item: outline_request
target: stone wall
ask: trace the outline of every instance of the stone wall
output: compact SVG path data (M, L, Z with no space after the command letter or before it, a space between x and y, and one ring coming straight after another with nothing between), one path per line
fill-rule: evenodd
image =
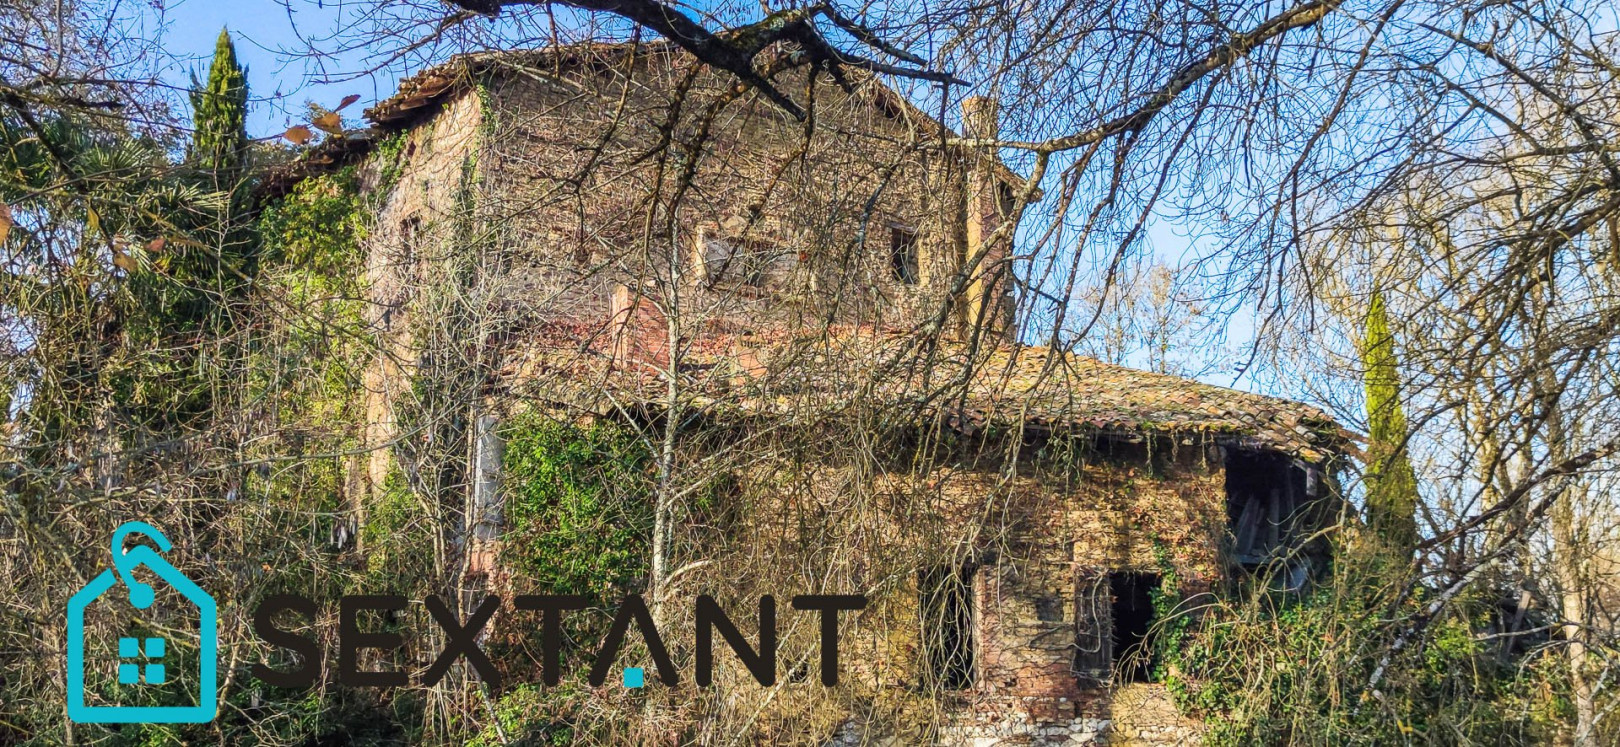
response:
M705 71L684 88L692 64L683 57L660 55L633 63L615 60L594 66L500 72L482 84L490 121L480 211L493 219L490 232L507 263L507 298L524 324L578 325L582 335L601 334L614 287L624 285L668 310L678 306L684 329L799 328L827 323L906 328L950 310L949 324L958 321L946 295L966 252L964 200L969 172L960 154L940 147L936 137L877 100L888 93L870 81L849 93L822 76L807 95L808 77L785 73L783 87L813 101L814 125L808 128L767 104L741 99L704 121L731 89L729 82ZM912 283L897 276L889 255L896 230L916 233L920 270ZM704 263L728 252L734 261Z
M723 545L710 548L718 563L731 570L728 582L744 600L754 590L832 581L834 591L867 590L873 605L851 620L843 643L848 681L839 687L861 723L845 727L843 739L879 744L1103 744L1128 733L1139 744L1193 743L1197 726L1175 714L1157 685L1092 682L1073 669L1079 608L1098 601L1083 581L1110 571L1175 572L1184 594L1205 592L1222 572L1221 543L1225 530L1223 475L1216 451L1191 446L1174 455L1149 455L1144 445L1119 444L1064 465L1034 457L1010 468L994 447L955 457L909 475L891 473L866 481L844 468L818 469L817 488L769 487L766 475L745 478L755 523L740 534L773 546L771 558L731 558ZM925 616L921 581L933 568L971 566L973 678L964 688L944 685L927 649L941 634ZM836 516L837 545L830 546L804 516ZM797 564L811 557L837 559L813 564L818 577L802 577ZM798 703L785 693L772 706L786 719ZM1122 702L1119 692L1137 693Z
M985 237L1003 212L996 189L968 190L973 157L937 147L938 134L903 116L870 85L848 93L824 80L792 89L816 100L812 128L764 104L726 106L700 139L702 114L729 90L724 81L688 70L679 59L558 69L514 69L476 81L406 131L398 177L366 246L379 354L367 377L368 476L375 491L393 466L387 445L401 436L394 407L415 380L421 350L412 336L414 306L427 292L464 294L481 314L467 359L497 379L502 341L544 338L581 355L671 365L669 340L655 340L673 315L685 345L711 331L737 336L822 329L828 324L905 328L939 318L956 325L975 307L948 295L972 235ZM1109 689L1084 686L1072 668L1085 580L1107 571L1175 569L1187 592L1201 591L1218 578L1226 512L1219 462L1200 446L1156 454L1145 444L1107 442L1085 458L1059 464L1044 456L1009 464L994 444L982 443L943 459L900 460L876 470L816 461L828 451L806 443L795 458L749 466L738 477L751 493L747 524L693 529L721 576L692 575L690 591L711 591L739 604L764 592L871 591L874 606L850 622L848 657L851 684L831 695L783 695L736 705L788 723L837 696L840 708L868 712L872 735L962 743L1088 743L1107 733L1117 714ZM927 689L918 573L938 566L970 566L975 660L972 685L950 693ZM921 251L915 283L896 276L889 260L890 230L915 230ZM693 269L712 261L710 239L743 247L753 279ZM783 632L783 661L811 661L814 631L803 627ZM664 127L683 87L688 90L675 128ZM970 233L965 211L971 194L981 223ZM474 271L466 276L442 271L471 258ZM688 144L703 142L695 160L680 158ZM1008 255L1002 246L992 254L991 269Z
M814 104L809 126L747 96L717 108L734 91L730 81L707 71L692 75L692 61L680 54L661 53L546 69L513 65L463 82L401 132L404 142L397 164L379 162L393 152L376 151L365 169L373 188L388 189L366 242L370 324L379 349L366 378L366 444L385 447L400 436L398 405L417 380L426 342L415 338L423 298L448 295L467 308L471 328L452 355L489 379L489 389L504 386L506 347L552 349L594 358L643 358L655 370L671 361L667 321L673 320L681 345L701 344L705 337L762 340L838 325L904 329L936 320L959 332L966 305L950 294L968 249L965 205L970 179L1005 179L974 155L940 146L940 134L873 80L856 81L853 90L801 72L784 74L783 85ZM914 232L920 254L915 278L897 276L890 254L895 231ZM388 448L373 448L365 458L363 495L376 493L395 464ZM718 244L732 245L744 265L719 274L704 270L705 251ZM976 213L980 232L992 231L1000 215Z
M1106 581L1108 572L1176 573L1184 595L1206 591L1220 572L1220 544L1225 528L1225 502L1221 468L1196 448L1158 466L1143 452L1089 464L1065 482L1028 478L1013 485L1013 496L1000 513L1015 526L997 545L978 550L988 560L973 574L978 662L974 686L958 694L963 705L954 727L971 744L988 744L991 737L1017 744L1022 736L1043 744L1085 744L1108 732L1107 725L1115 721L1113 690L1075 671L1075 649L1085 641L1085 616L1108 613L1110 594Z
M698 342L711 331L730 339L819 330L829 324L903 329L937 320L958 329L966 306L949 295L967 250L965 202L969 178L1004 179L974 156L939 145L940 131L930 129L874 80L857 81L853 91L801 72L784 74L783 86L814 102L812 127L792 120L773 106L744 98L721 109L711 107L734 91L729 81L706 71L688 80L692 61L677 53L545 69L513 65L465 82L407 128L399 164L382 164L378 152L367 166L374 187L389 188L367 242L371 322L380 350L367 378L367 444L387 444L398 435L394 408L413 377L420 346L412 336L412 308L426 292L461 292L472 298L491 344L543 345L599 358L633 350L667 350L654 358L668 363L666 319L673 312L682 343ZM735 270L715 278L700 269L705 248L717 240L745 248L753 279ZM914 231L920 253L916 278L898 278L889 255L895 230ZM390 465L387 450L374 450L365 468L372 492L383 482ZM496 378L503 368L498 347L473 356ZM446 264L464 261L477 254L472 276L445 272ZM636 311L631 320L614 318L614 294ZM982 231L994 230L997 215L976 214ZM380 186L375 176L398 167L397 181ZM627 331L647 340L619 341ZM667 128L677 101L682 114Z
M476 97L462 97L451 101L428 121L399 135L404 139L397 163L383 163L390 153L380 152L363 165L362 186L368 189L388 189L364 243L369 301L365 317L377 350L365 375L365 442L373 447L366 455L364 495L373 495L381 488L394 464L389 444L400 434L396 407L416 376L420 353L412 334L413 305L425 288L442 282L435 271L445 252L455 250L450 241L456 222L464 217L465 193L472 185L469 169L475 165L482 146L482 112ZM355 506L357 522L365 524L365 500ZM392 184L380 183L388 174Z

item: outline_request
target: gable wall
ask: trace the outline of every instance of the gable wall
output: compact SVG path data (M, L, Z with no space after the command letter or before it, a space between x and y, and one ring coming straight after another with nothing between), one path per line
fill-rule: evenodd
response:
M377 352L365 375L366 444L376 447L367 452L365 474L371 492L381 487L393 463L390 449L384 447L398 436L397 404L410 386L420 362L412 331L413 302L427 289L443 282L438 271L446 254L461 250L451 239L478 156L483 146L483 112L475 96L455 97L425 123L400 133L404 141L397 163L382 163L385 154L376 154L364 164L363 181L369 188L390 187L365 242L367 280L371 303L366 305L366 320L377 344ZM392 185L377 184L392 172ZM364 524L363 501L359 519Z
M684 150L700 137L700 120L725 87L712 73L699 75L684 103L667 159L653 156L687 70L678 59L673 69L663 62L644 63L629 72L618 62L590 72L542 70L508 72L487 83L493 115L482 212L499 218L492 236L509 265L507 296L524 324L571 323L590 329L606 322L613 286L627 283L666 309L676 290L687 330L818 326L830 318L838 323L904 327L937 310L962 251L962 169L933 148L916 147L925 135L877 112L868 89L852 97L823 77L814 92L816 126L807 144L804 127L769 105L741 99L715 117L673 221L666 220L675 193L683 189ZM693 258L701 235L740 238L771 258L765 282L739 283L733 270L712 286L701 280ZM909 286L895 279L889 263L890 223L915 228L923 244L922 282ZM678 289L649 287L648 280L669 281L672 251L683 275ZM803 94L803 75L786 74L784 88Z

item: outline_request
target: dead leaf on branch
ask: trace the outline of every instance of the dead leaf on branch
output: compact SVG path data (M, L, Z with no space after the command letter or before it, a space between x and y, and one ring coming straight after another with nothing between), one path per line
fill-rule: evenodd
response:
M114 265L128 273L134 273L138 268L138 263L136 259L127 253L120 247L115 245L113 249L113 255L112 260Z
M288 128L283 134L283 137L296 145L307 145L313 138L313 132L306 126L299 125Z
M359 100L360 96L357 94L351 94L344 97L339 104L333 111L340 111L343 109Z
M312 122L316 127L330 134L339 135L343 133L342 120L341 115L335 111L331 111L322 114L314 118Z

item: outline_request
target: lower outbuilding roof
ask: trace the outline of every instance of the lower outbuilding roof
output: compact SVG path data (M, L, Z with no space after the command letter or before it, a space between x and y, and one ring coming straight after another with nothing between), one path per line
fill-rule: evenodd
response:
M723 418L727 413L782 416L807 422L861 412L929 421L969 433L999 426L1100 433L1129 437L1201 438L1231 446L1276 451L1317 463L1354 451L1358 436L1312 405L1130 368L1048 348L1008 343L976 345L909 334L837 328L828 333L800 336L716 332L684 344L677 373L680 395L687 405ZM613 345L558 340L537 342L515 353L503 374L503 384L520 395L568 403L601 412L630 405L658 407L667 395L668 356L664 351L644 348L612 355Z

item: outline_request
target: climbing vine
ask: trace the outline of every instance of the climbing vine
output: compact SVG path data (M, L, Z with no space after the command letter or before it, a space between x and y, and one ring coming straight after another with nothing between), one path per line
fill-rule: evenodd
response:
M260 435L250 440L246 459L252 465L238 491L254 509L237 513L241 556L256 558L246 608L253 608L264 595L291 592L326 604L369 584L369 574L356 574L349 563L365 532L352 521L355 494L364 467L364 372L376 348L366 322L365 242L372 229L377 202L397 177L403 138L392 137L379 142L372 169L356 165L300 181L290 193L262 207L256 225L262 260L254 291L258 314L245 352L248 375L245 399ZM218 723L227 741L265 741L278 734L287 739L386 741L408 739L412 717L410 696L383 702L363 692L308 693L273 690L244 677L222 695L232 705ZM282 667L294 665L285 651L248 639L245 660L263 660ZM306 633L319 636L330 651L332 629L317 619ZM286 717L265 723L245 716L272 706ZM280 458L289 453L300 457L290 462Z
M586 594L605 600L642 587L647 569L647 550L652 525L651 508L648 502L650 454L627 427L607 421L581 426L559 422L539 414L524 414L506 426L507 445L503 461L510 523L505 544L506 561L537 589Z

